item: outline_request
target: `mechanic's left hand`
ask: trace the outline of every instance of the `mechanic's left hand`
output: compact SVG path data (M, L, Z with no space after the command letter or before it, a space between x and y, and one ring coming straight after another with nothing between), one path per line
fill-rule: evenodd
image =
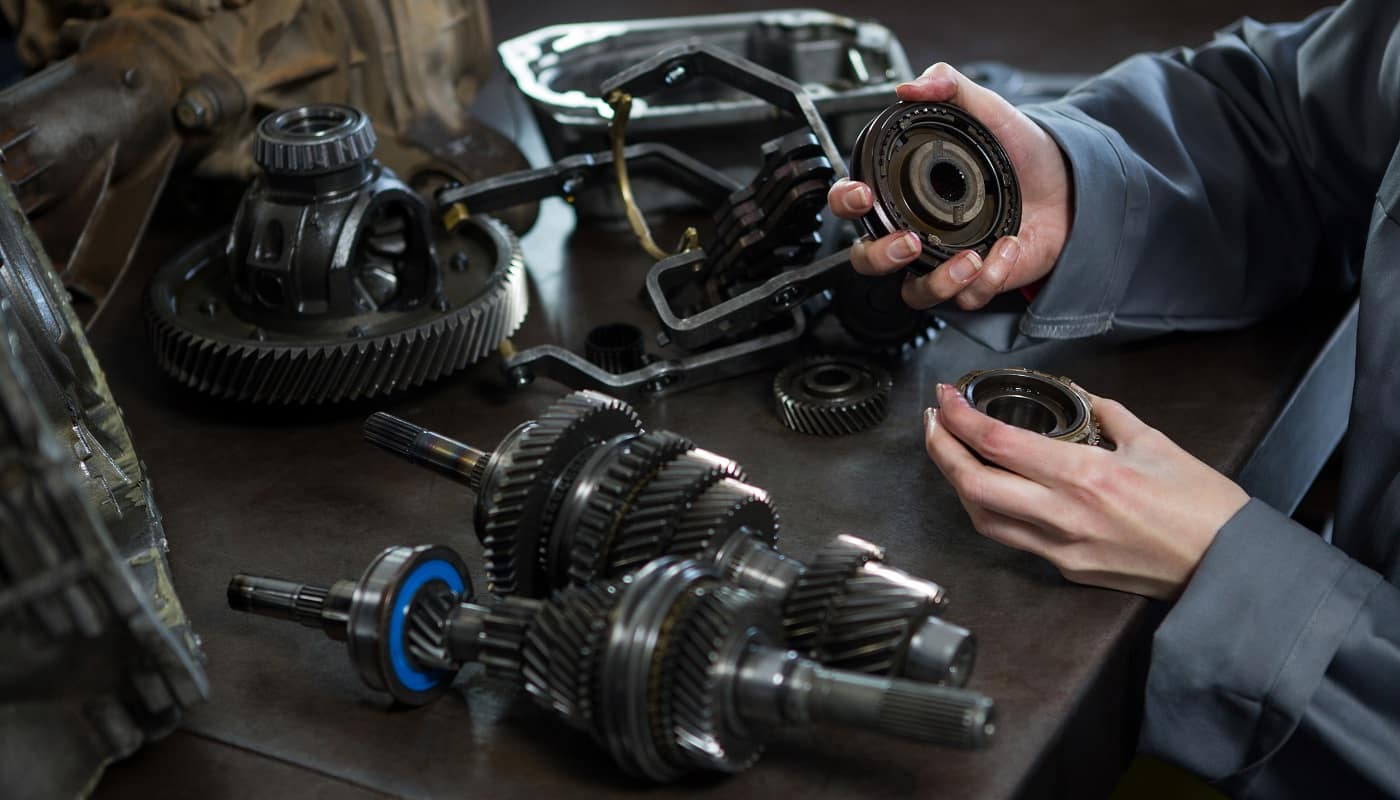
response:
M1173 599L1181 593L1219 530L1250 498L1238 485L1195 458L1113 400L1091 398L1105 436L1117 445L1115 450L1057 441L1001 422L975 410L955 388L942 384L938 390L939 409L926 412L926 446L930 457L955 488L977 531L1008 545L1040 555L1052 563L1071 581L1132 592L1160 599ZM983 464L973 455L973 450L1003 469Z

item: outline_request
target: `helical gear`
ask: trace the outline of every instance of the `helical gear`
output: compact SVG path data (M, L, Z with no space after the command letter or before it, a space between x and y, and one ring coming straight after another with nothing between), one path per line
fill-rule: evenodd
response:
M668 462L693 448L693 442L687 438L667 431L650 431L622 443L585 500L573 531L572 545L569 549L569 578L576 583L586 582L606 573L620 526L647 485Z
M775 376L772 388L779 418L786 427L798 432L824 436L836 436L857 433L874 427L886 418L893 383L887 371L871 362L846 356L818 356L800 360L782 370Z
M822 547L815 558L806 565L786 599L784 610L784 625L790 646L802 652L809 652L814 649L822 631L832 600L841 593L846 582L852 578L866 562L884 560L884 549L862 539L843 535L835 538Z
M563 471L582 450L614 436L640 433L643 425L631 406L593 391L574 392L552 406L520 435L514 447L497 453L485 484L491 488L478 505L477 528L486 551L487 576L495 591L504 594L519 592L532 596L544 595L549 589L539 583L539 568L521 570L521 564L539 564L547 552L542 517L553 487L550 479Z
M576 728L588 729L593 720L594 666L607 630L607 620L619 597L615 588L603 583L569 587L556 594L552 601L544 605L527 633L523 651L522 675L526 690L539 705L552 710Z
M610 570L615 573L631 571L667 552L678 521L689 505L709 487L725 479L746 480L745 472L736 462L705 450L695 449L677 457L661 469L656 476L640 493L630 513L624 518L613 554Z
M410 657L419 665L435 669L449 669L452 665L446 640L446 624L452 610L458 603L458 595L442 583L434 583L419 594L410 607L407 623L406 643Z
M869 571L871 565L867 563L842 585L842 591L831 599L819 630L813 641L811 657L831 666L872 674L901 674L913 628L941 609L941 598L916 582L896 581Z
M674 534L667 548L667 554L690 558L700 557L741 528L746 528L763 543L772 546L776 545L780 521L767 492L736 480L726 478L713 485L696 498L677 522Z
M526 598L502 597L491 603L482 619L479 660L493 676L519 682L523 673L523 652L529 629L541 607L538 601Z

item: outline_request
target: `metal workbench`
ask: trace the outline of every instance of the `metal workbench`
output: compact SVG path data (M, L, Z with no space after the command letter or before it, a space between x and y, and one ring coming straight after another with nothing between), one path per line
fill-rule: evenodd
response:
M361 686L342 647L307 629L229 612L223 588L237 570L322 581L355 576L380 548L395 543L445 542L459 548L480 577L480 549L470 528L470 494L457 485L400 462L361 442L358 425L370 411L386 410L485 448L566 391L551 383L511 390L489 362L435 386L382 402L280 413L212 403L164 381L150 355L140 308L144 280L127 280L92 330L92 339L150 472L168 532L175 583L208 655L212 694L173 735L110 769L96 797L538 797L629 795L648 788L621 775L594 744L469 667L448 697L424 709L401 711ZM769 490L783 516L782 549L805 558L834 533L856 533L887 546L892 564L944 583L953 601L948 617L976 632L981 647L971 687L997 698L1001 721L998 742L986 752L964 753L821 729L781 736L755 768L739 776L706 778L648 790L648 794L770 798L1095 796L1109 789L1133 748L1147 642L1161 609L1135 596L1069 584L1044 562L977 536L952 492L923 453L920 419L936 381L950 381L972 368L1019 363L1069 375L1099 394L1117 398L1209 464L1238 474L1273 426L1343 316L1331 305L1287 315L1252 330L1214 335L1172 336L1120 347L1090 341L1042 346L1010 356L993 354L951 330L896 369L891 417L874 431L837 440L790 433L774 417L767 371L640 406L647 427L674 429L746 466L753 483ZM828 2L828 10L878 16L901 35L913 63L991 58L1043 69L1095 70L1134 50L1200 39L1241 12L1286 19L1314 6L1309 2L1067 3L1048 13L1039 2L984 3L931 20L936 11ZM589 327L619 315L615 281L638 286L648 261L626 233L574 229L571 213L551 201L525 244L535 290L521 345L559 340L577 346ZM556 1L493 7L498 40L550 22L656 13L655 6L617 0L579 8ZM1336 419L1336 404L1316 403L1284 421L1291 432ZM175 236L157 227L138 266L153 267ZM667 14L757 8L689 2L665 8ZM500 75L487 94L505 95Z

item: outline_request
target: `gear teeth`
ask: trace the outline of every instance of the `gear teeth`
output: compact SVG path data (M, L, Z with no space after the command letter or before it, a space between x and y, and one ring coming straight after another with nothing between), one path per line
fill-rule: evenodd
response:
M518 329L529 309L525 266L518 239L499 221L483 216L473 218L500 247L495 271L479 295L462 306L413 327L353 340L310 340L300 343L212 338L182 327L171 300L160 301L154 284L146 308L147 323L158 363L166 374L178 382L201 393L238 402L272 405L311 405L382 396L439 379L489 355ZM203 250L221 246L222 240L215 236L196 247ZM155 283L170 283L173 279L163 267ZM188 267L187 258L173 263L174 267Z
M680 455L664 466L639 494L631 509L624 517L611 560L610 571L615 574L629 572L667 553L675 527L693 500L711 486L725 479L744 481L746 476L742 468L735 462L698 447Z
M458 595L444 584L439 583L421 592L416 597L408 614L405 639L410 658L422 668L431 669L454 670L460 666L450 655L446 640L446 623L458 600Z
M776 543L780 520L767 493L760 489L732 479L723 479L708 489L695 500L677 524L666 554L692 558L703 558L715 546L725 541L741 528L747 528L761 541L771 546Z
M824 436L848 435L873 428L885 419L893 383L888 373L872 363L843 356L818 356L800 360L778 372L772 387L779 418L786 427L798 432ZM822 380L825 375L834 376L829 380Z
M922 622L939 609L939 597L936 588L919 587L919 581L895 582L882 575L868 573L863 565L856 576L846 581L842 592L832 599L821 630L816 637L813 653L815 659L830 666L872 674L897 675L902 669L910 637Z
M802 572L785 599L783 611L783 625L788 646L802 653L811 653L817 644L832 603L844 589L845 585L867 562L884 560L884 550L865 540L842 534L828 542Z
M689 761L708 768L736 772L752 766L763 752L762 743L732 734L732 726L726 724L724 709L717 705L717 684L721 681L730 639L745 625L743 611L754 606L753 595L732 587L720 586L710 590L696 601L681 623L664 676L669 682L665 718L670 729L669 748L683 753Z
M557 713L575 727L589 731L593 723L593 707L596 688L594 677L607 633L609 617L620 598L620 592L611 586L600 583L565 588L541 608L526 635L523 651L523 674L526 690L536 703Z
M646 486L666 463L693 448L693 442L681 435L665 431L652 431L626 442L608 465L602 478L585 500L586 505L579 517L570 554L569 579L575 583L584 583L602 575L618 574L609 559L622 521Z
M642 424L634 409L624 402L593 391L572 392L549 408L521 434L510 451L496 453L497 477L490 497L481 497L483 511L478 530L485 551L487 576L492 590L501 594L523 593L529 596L544 596L549 590L543 558L547 551L546 509L552 506L548 498L555 489L552 479L565 471L572 460L584 450L614 436L641 433Z
M524 643L531 625L543 605L540 601L527 598L503 597L492 603L483 619L479 660L487 669L494 676L518 683L523 681L523 657Z

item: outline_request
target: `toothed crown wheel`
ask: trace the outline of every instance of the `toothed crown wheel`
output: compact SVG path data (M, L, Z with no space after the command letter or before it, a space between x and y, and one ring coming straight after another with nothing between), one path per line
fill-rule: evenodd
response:
M528 307L525 270L518 240L504 225L488 217L475 217L450 232L435 222L424 200L373 157L374 133L367 115L347 106L315 105L270 114L259 126L254 156L264 170L247 189L233 225L187 249L158 270L149 289L147 318L158 363L169 376L196 391L241 402L278 405L318 404L384 395L441 378L489 355L521 325Z

